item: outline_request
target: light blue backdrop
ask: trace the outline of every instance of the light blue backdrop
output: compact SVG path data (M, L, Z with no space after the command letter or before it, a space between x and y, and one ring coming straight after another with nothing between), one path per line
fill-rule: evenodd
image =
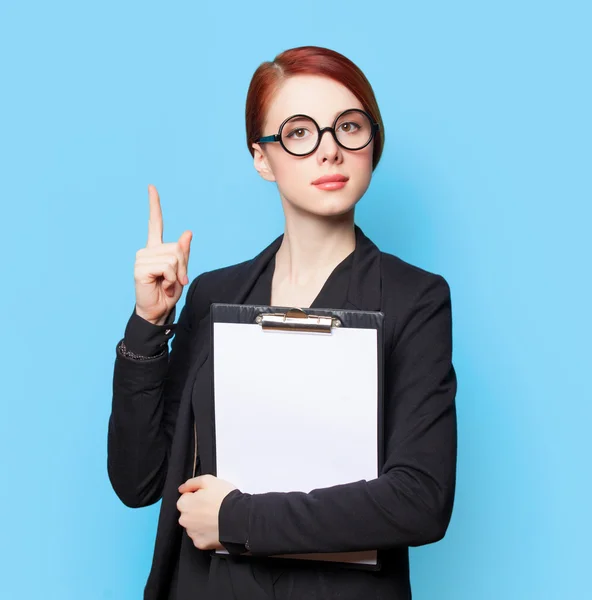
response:
M282 215L275 187L256 176L244 139L244 103L249 79L258 64L286 48L306 44L324 45L345 53L363 69L375 88L386 126L387 148L357 215L358 224L383 249L446 277L452 288L460 438L457 501L447 537L434 546L411 550L414 597L420 600L574 600L592 597L588 587L590 552L590 278L591 158L590 5L586 2L452 1L446 2L172 2L4 2L0 7L0 188L2 211L2 411L0 438L2 458L0 596L7 599L140 599L151 560L158 505L141 510L124 508L111 489L106 474L106 441L115 348L134 305L133 266L136 250L145 245L148 214L147 184L157 184L163 205L166 241L173 241L187 228L194 232L189 275L251 258L282 231Z

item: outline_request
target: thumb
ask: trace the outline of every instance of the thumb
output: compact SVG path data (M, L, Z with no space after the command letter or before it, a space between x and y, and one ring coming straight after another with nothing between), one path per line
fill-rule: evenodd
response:
M179 486L178 491L181 493L194 492L204 487L202 477L198 476L199 477L192 478L188 480L184 483Z
M183 246L185 250L189 251L192 239L193 233L189 230L185 230L179 239L179 243Z
M190 247L193 235L191 231L188 230L183 232L179 239L179 244L186 255L187 260L189 259Z
M185 264L180 267L178 275L179 276L179 280L184 286L189 282L187 274L188 270L188 265L190 253L190 246L192 239L192 231L185 231L181 236L178 242L185 257Z

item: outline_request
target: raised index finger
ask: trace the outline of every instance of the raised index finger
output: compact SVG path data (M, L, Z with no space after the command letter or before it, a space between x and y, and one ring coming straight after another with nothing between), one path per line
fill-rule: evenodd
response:
M153 247L163 243L163 222L162 213L159 196L157 190L153 185L148 185L149 203L149 222L147 247Z

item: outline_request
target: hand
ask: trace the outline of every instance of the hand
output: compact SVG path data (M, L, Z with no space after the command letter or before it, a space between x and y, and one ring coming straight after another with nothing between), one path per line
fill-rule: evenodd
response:
M149 199L149 224L147 245L136 253L136 261L134 267L134 272L136 303L136 313L143 318L154 324L162 325L182 295L183 287L188 283L187 271L192 237L192 231L185 231L176 243L163 243L163 221L159 195L154 185L148 185Z
M228 482L211 475L202 475L188 480L177 489L182 494L177 503L177 507L181 514L178 522L186 529L187 533L197 548L203 550L224 549L219 540L218 520L220 507L225 497L237 487Z

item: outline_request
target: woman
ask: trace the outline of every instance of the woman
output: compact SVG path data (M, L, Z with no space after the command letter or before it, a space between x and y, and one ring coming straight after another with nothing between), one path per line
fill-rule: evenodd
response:
M450 291L445 279L380 251L354 223L354 208L368 187L383 148L384 130L372 88L360 70L343 55L319 47L301 47L284 52L258 68L249 87L246 108L247 142L260 176L277 184L285 216L285 232L252 260L199 275L191 284L177 324L173 324L176 304L186 284L191 232L186 230L176 244L162 242L162 217L157 190L149 186L150 212L148 244L136 254L135 274L136 304L116 353L108 446L108 472L115 491L126 505L139 508L162 500L152 567L143 596L148 600L203 598L214 599L410 599L408 547L435 542L444 536L452 512L456 464L455 372L452 363ZM209 307L212 302L377 310L385 314L385 464L379 478L301 493L248 494L212 475L214 459ZM375 573L322 563L268 558L274 554L371 550L379 549L383 568ZM228 549L227 556L213 555L211 549ZM176 332L169 357L167 341Z

